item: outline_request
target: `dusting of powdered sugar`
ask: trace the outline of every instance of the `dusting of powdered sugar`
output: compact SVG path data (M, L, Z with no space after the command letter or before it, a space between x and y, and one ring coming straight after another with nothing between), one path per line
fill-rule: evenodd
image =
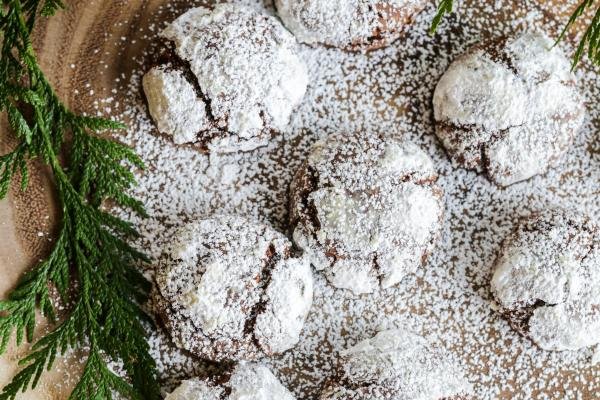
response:
M186 130L182 134L173 129L161 130L190 142L200 141L209 151L222 152L247 151L266 145L273 131L279 131L285 128L289 122L291 113L301 100L306 90L308 80L306 68L299 57L296 40L281 24L277 19L249 7L227 4L215 6L212 10L203 7L193 8L179 17L162 32L162 36L173 43L175 54L187 63L196 80L207 108L210 121L205 121L201 124L187 124L181 127ZM178 80L160 81L161 85L155 86L156 80L145 79L144 86L147 92L161 93L159 98L168 98L175 92L186 89L191 84ZM165 119L172 118L176 120L187 118L180 115L189 112L189 105L179 103L176 97L171 99L171 115L152 114L159 124ZM161 124L168 129L176 121ZM151 107L155 96L147 96Z
M236 366L230 376L218 384L215 383L209 379L203 380L197 378L184 381L177 389L167 396L165 400L296 400L293 396L279 381L267 367L259 364L242 362Z
M600 229L581 216L554 210L527 219L511 234L502 248L491 283L493 292L501 307L501 312L510 318L524 318L522 332L543 349L560 351L575 350L600 343Z
M495 39L492 43L478 45L452 63L438 83L433 99L438 136L454 159L463 166L484 171L492 180L501 186L507 186L545 172L550 166L554 166L568 149L583 122L584 110L581 97L576 87L569 60L550 38L540 33L525 32L508 38Z
M387 399L402 400L438 400L467 394L471 389L459 366L446 354L428 343L426 339L405 328L379 332L372 338L363 340L352 347L340 353L340 375L322 395L321 400L358 400L362 399L383 400Z
M427 3L425 0L331 0L327 1L315 0L275 0L278 15L286 26L297 38L301 42L309 44L322 44L352 50L368 49L384 46L398 37L404 28L412 22L413 17L423 9Z
M356 134L341 133L332 135L313 146L306 162L297 173L290 190L291 227L295 243L300 247L316 269L323 272L334 287L352 290L355 294L370 293L377 289L392 287L422 264L426 254L432 250L443 212L442 193L435 183L437 175L430 157L416 145L397 138L360 132Z
M205 400L222 400L224 393L224 389L216 386L211 382L207 380L205 381L195 378L193 378L182 382L176 389L165 397L165 400L196 400L200 399Z
M196 139L198 132L210 129L210 123L205 104L198 97L192 84L187 81L182 71L170 69L164 66L152 68L144 77L143 84L145 94L148 100L149 112L153 117L159 131L171 135L175 144L193 143Z
M113 96L95 104L103 115L112 110L115 117L129 123L130 129L120 139L131 145L145 161L148 169L138 174L139 186L132 191L145 205L150 217L143 219L128 213L121 214L135 223L142 236L136 244L154 259L158 259L183 219L196 219L214 212L240 214L266 221L282 232L289 228L287 211L289 182L307 158L312 143L329 135L344 132L401 133L431 156L446 200L441 236L425 267L416 270L395 287L356 297L347 290L335 290L321 274L315 274L314 302L297 345L282 355L263 360L299 400L318 400L324 382L335 376L339 352L382 330L407 326L460 361L477 399L590 399L600 391L600 364L592 365L593 347L567 352L546 352L514 331L502 316L489 308L493 298L490 288L494 262L504 239L523 216L555 206L587 213L593 221L600 219L600 144L597 133L600 126L600 83L596 70L585 62L577 69L577 85L589 108L581 133L577 135L565 156L565 162L545 174L502 190L475 172L453 167L435 135L431 103L435 86L449 65L475 43L523 31L544 29L554 39L564 24L563 16L569 15L576 4L563 1L535 2L516 0L468 0L459 3L458 13L444 20L436 36L426 34L435 10L432 4L416 20L403 37L386 48L365 54L318 47L301 46L300 55L308 69L311 83L288 128L265 147L252 152L226 155L205 155L157 135L140 92L141 78L149 68L150 55L137 56L138 67L115 82ZM215 375L215 366L176 348L161 328L149 340L165 390L171 390L185 379ZM200 2L187 0L169 0L164 7L152 12L155 23L145 23L137 35L138 45L152 41L168 22ZM151 263L145 272L152 278L156 263ZM128 45L118 37L111 39L120 46Z
M186 224L171 238L169 250L159 264L156 277L158 310L175 343L181 348L203 357L214 360L243 359L253 359L263 354L271 355L288 350L296 344L312 302L313 288L312 271L307 263L290 255L291 243L285 237L266 225L235 216L215 216Z

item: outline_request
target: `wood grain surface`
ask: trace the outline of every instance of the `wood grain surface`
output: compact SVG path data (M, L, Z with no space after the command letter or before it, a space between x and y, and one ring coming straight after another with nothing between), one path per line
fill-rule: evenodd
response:
M136 34L140 28L144 28L166 16L156 11L168 1L154 1L132 0L111 1L67 0L67 10L49 19L40 19L36 29L33 43L44 71L65 103L78 112L95 112L94 99L110 97L113 87L135 68L134 58L146 49L147 42ZM47 170L36 163L30 163L31 179L28 189L24 193L14 184L7 200L0 202L0 296L4 297L16 283L23 272L30 268L51 249L54 228L60 214L54 207L51 177ZM38 388L18 397L24 400L66 399L81 370L77 355L73 354L66 360L59 360L51 373L45 374ZM18 370L17 361L28 353L28 345L17 348L12 343L7 353L0 358L0 387L9 382ZM14 137L7 131L5 118L0 125L0 152L4 152L14 144ZM38 337L46 328L44 321L40 319Z
M149 39L139 32L147 32L149 27L174 16L163 8L166 3L174 4L176 9L188 8L191 1L147 0L67 0L67 10L50 19L41 19L36 29L34 45L38 53L43 69L64 101L73 109L80 112L96 112L95 99L110 97L113 89L125 81L138 66L135 60L146 48ZM0 202L0 296L5 296L14 285L22 273L32 266L51 249L54 227L59 215L53 204L53 193L51 178L45 169L36 164L31 164L31 182L27 191L22 192L15 186L6 200ZM39 388L20 397L20 399L66 399L73 383L80 370L75 354L68 360L61 360L51 373L45 375ZM0 358L0 386L6 384L18 369L16 361L28 351L27 345L17 348L13 345L5 355ZM7 131L5 121L0 120L0 154L15 144L12 135ZM537 1L551 9L551 1ZM40 321L40 332L44 331L44 322Z

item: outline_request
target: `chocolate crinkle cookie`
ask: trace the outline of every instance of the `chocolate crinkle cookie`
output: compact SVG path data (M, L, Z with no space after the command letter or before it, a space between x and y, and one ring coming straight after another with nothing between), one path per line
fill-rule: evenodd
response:
M463 167L485 173L491 181L502 187L507 186L545 172L559 162L561 157L569 148L584 119L583 99L578 92L569 61L558 47L553 47L554 42L545 35L538 33L524 33L477 45L453 62L440 80L435 91L433 101L437 135L453 160Z
M278 14L288 29L293 32L297 39L301 42L309 44L321 44L340 48L351 51L366 50L371 50L383 47L399 37L407 26L412 24L414 16L424 9L428 2L423 0L274 0Z
M373 292L377 289L393 287L406 275L415 271L426 259L438 235L443 212L443 193L436 184L437 176L431 158L416 145L399 139L367 134L344 134L335 134L314 145L307 160L295 175L290 190L290 217L294 240L318 271L322 271L333 286L352 290L356 294Z
M500 313L506 318L513 328L543 349L556 351L575 350L600 343L600 228L587 217L562 210L550 210L530 217L522 221L504 243L496 263L491 285L492 292L498 304Z
M184 381L178 388L166 396L165 400L295 400L294 396L285 388L267 367L259 364L242 362L235 367L232 372L213 379L201 379L197 378Z
M351 348L343 351L340 355L338 376L332 380L321 396L319 400L426 400L459 399L471 392L471 387L456 364L448 354L430 344L422 337L404 329L382 331L372 338L363 341Z
M251 8L222 3L211 10L203 7L191 9L173 22L162 33L164 47L159 54L157 64L143 77L143 85L150 112L160 132L170 136L176 144L192 143L204 150L214 152L248 151L267 144L274 132L282 130L288 125L292 111L299 104L305 93L308 81L306 68L299 56L296 40L275 17L265 15Z
M269 226L237 216L215 216L185 225L173 238L171 249L160 261L156 278L155 303L160 317L176 345L200 357L216 361L231 360L251 360L284 352L294 346L297 342L312 303L313 281L310 265L301 258L292 257L290 240Z

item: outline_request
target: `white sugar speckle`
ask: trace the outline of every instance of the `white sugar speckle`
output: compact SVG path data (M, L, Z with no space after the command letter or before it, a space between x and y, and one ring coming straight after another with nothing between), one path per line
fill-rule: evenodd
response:
M308 159L295 176L290 188L290 223L295 243L302 248L314 267L323 272L334 286L351 290L355 293L370 293L377 289L392 287L418 268L432 249L439 230L443 212L443 193L435 183L438 177L431 160L418 146L393 136L399 132L391 132L387 136L364 133L339 132L331 135L325 140L317 142L311 149Z
M220 216L203 219L186 224L172 237L165 255L160 260L156 277L156 296L157 309L175 344L179 347L204 358L218 361L227 360L249 360L281 353L296 345L312 303L313 289L313 277L308 262L291 256L291 242L282 234L273 230L270 226L237 216Z
M295 34L299 41L310 44L324 44L351 50L358 50L378 48L387 44L400 36L404 28L411 23L413 16L422 10L427 4L427 0L330 0L326 1L318 0L275 0L277 13L290 31Z
M379 332L372 338L366 339L340 353L340 375L325 391L321 400L365 399L373 400L404 399L434 400L459 397L466 395L471 391L470 385L463 376L460 366L453 360L422 337L411 332L409 328L404 328Z
M594 365L600 364L600 345L597 345L591 360L591 364Z
M263 365L251 363L240 363L233 370L230 376L223 379L225 382L214 383L211 379L202 380L196 378L184 381L180 386L171 393L166 396L165 400L220 400L224 399L231 400L295 400L291 393L283 386L268 368Z
M310 81L305 97L291 117L290 125L265 147L249 153L207 156L190 148L177 146L157 133L140 93L141 77L150 69L146 59L135 60L141 65L131 78L121 77L123 103L115 117L129 123L130 128L122 140L133 147L144 160L148 168L138 175L139 185L131 192L145 203L150 217L143 219L125 212L121 215L132 220L142 235L136 244L155 260L161 255L171 235L183 219L194 219L214 213L236 213L264 220L283 232L288 232L288 189L294 173L306 160L311 145L319 139L338 132L388 133L397 131L431 156L444 193L445 209L440 238L426 265L407 277L395 287L356 297L347 291L334 289L320 274L315 274L314 302L297 346L282 355L265 362L298 399L316 400L324 382L334 374L339 352L383 329L405 327L439 345L460 362L477 398L531 399L536 398L591 398L600 391L600 376L597 365L590 368L593 348L567 352L545 352L515 332L499 314L490 308L492 267L502 242L522 216L554 206L581 211L597 221L600 217L600 145L597 134L600 118L600 82L596 70L585 64L576 71L578 86L589 109L582 128L559 166L544 174L501 190L478 173L455 168L434 133L432 102L435 87L450 63L476 42L521 31L542 29L556 38L565 21L551 16L551 12L567 16L573 5L557 1L546 11L529 2L513 0L474 0L459 7L459 15L444 20L436 36L426 34L435 8L430 4L400 40L381 50L368 53L348 53L332 48L301 46L300 55L307 68ZM171 389L182 380L209 373L211 366L176 349L161 331L149 338L166 389ZM165 8L159 19L173 18L185 10ZM157 24L139 35L156 36L165 24ZM179 7L190 7L189 2L178 2ZM146 273L153 275L152 263Z
M173 71L156 75L157 69L152 69L151 78L144 78L144 88L148 96L151 112L161 131L174 136L176 143L196 143L212 152L225 152L248 151L266 145L272 135L287 127L293 110L298 105L305 93L308 81L306 69L299 56L296 39L274 17L257 11L253 8L221 3L212 10L203 7L193 8L180 16L161 33L164 39L173 43L175 55L168 57L181 59L177 64L189 64L189 66L168 65L169 69L187 69L200 93L196 94L192 83L187 81L182 71ZM179 72L179 79L155 79L159 77L166 78ZM177 92L186 93L186 96L173 96ZM166 114L160 109L169 109ZM200 114L191 120L193 114ZM192 104L196 110L190 111Z
M493 181L501 186L507 186L544 172L559 163L583 124L585 112L582 99L576 87L575 76L571 72L570 62L560 48L553 47L554 41L542 33L523 32L519 34L495 39L489 43L479 44L452 63L440 80L434 93L433 102L438 136L451 156L462 166L484 172Z
M543 349L556 351L577 350L600 343L600 228L583 216L560 210L549 210L525 219L506 240L502 247L491 282L492 292L502 307L501 311L518 331L530 338Z

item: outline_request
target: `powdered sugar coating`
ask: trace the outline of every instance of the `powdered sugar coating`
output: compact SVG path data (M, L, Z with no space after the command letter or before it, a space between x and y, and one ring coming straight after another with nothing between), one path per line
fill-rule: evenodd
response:
M193 378L182 382L176 389L165 397L165 400L222 400L224 393L223 388L216 386L211 382L207 380L201 380L197 378Z
M196 141L197 132L209 129L210 124L205 105L198 97L192 84L187 81L183 73L168 66L159 66L150 70L143 78L143 86L148 102L150 112L160 132L171 135L176 145Z
M341 352L340 357L342 373L338 383L334 384L323 393L321 400L436 400L466 394L471 388L459 368L444 353L430 345L426 339L405 329L395 329L380 332L372 338L361 341L353 347Z
M310 267L303 259L290 257L291 243L281 234L264 224L254 222L238 216L216 216L185 225L174 237L169 253L162 259L156 279L157 285L157 300L162 318L177 346L211 360L236 359L254 359L261 356L284 352L296 344L312 302L313 282Z
M425 0L332 0L328 1L314 0L275 0L277 11L287 28L291 30L299 41L309 44L323 44L350 50L373 49L382 47L399 37L403 29L412 23L413 16L421 11L427 3Z
M426 253L432 249L443 211L441 190L434 184L437 178L431 159L416 145L396 138L365 134L335 134L314 145L306 163L297 173L291 186L291 219L294 241L301 247L316 269L324 272L331 284L339 288L350 289L356 294L372 292L379 288L388 288L396 284L423 263Z
M294 400L292 394L284 387L267 367L256 364L241 363L235 369L228 384L231 390L228 400Z
M104 98L99 97L99 81L90 79L99 108L92 110L106 115L109 106L115 119L131 121L124 139L141 155L149 168L137 176L140 183L132 192L144 202L151 218L140 218L125 212L143 234L136 243L152 257L158 257L174 226L180 225L182 214L194 218L216 212L237 212L267 221L282 231L287 230L288 188L294 172L304 163L313 141L338 131L401 132L432 156L447 200L441 236L425 267L421 268L391 289L357 297L347 290L335 290L320 273L315 275L315 298L298 344L281 356L264 360L299 400L315 400L321 395L323 382L330 377L340 351L383 329L405 325L443 347L459 359L474 387L476 399L592 399L600 388L599 367L590 365L594 348L573 352L548 352L517 335L500 315L490 310L492 265L503 240L520 217L547 208L549 204L582 209L596 218L600 217L599 187L600 181L598 127L600 107L589 107L589 117L561 167L503 190L473 171L453 167L435 135L431 104L434 88L449 64L476 42L528 29L555 29L550 36L556 38L566 21L561 17L573 11L574 1L528 2L513 0L463 2L457 12L444 20L435 36L426 33L435 12L433 1L401 39L383 50L365 53L351 53L321 46L301 46L301 56L309 68L312 84L286 132L256 152L221 155L200 153L153 134L155 130L140 96L141 75L152 65L153 58L136 57L135 74L108 87ZM215 366L176 348L161 328L150 337L152 355L157 360L161 382L167 390L176 387L182 379L211 374ZM136 40L153 39L162 26L191 7L188 1L169 1L155 13L155 25L147 24ZM578 86L590 105L600 102L599 74L586 58L577 70ZM117 34L108 42L126 50L127 46ZM248 4L253 0L231 0Z
M540 33L525 32L521 34L476 46L452 63L437 85L433 100L436 123L436 133L453 159L463 166L483 171L492 181L501 186L507 186L545 172L548 168L557 164L563 154L570 146L584 119L584 109L581 97L576 89L574 76L570 71L570 62L559 48L553 48L553 40Z
M178 133L179 138L185 137L186 142L199 142L211 152L224 152L247 151L266 145L273 132L287 127L292 112L304 96L308 82L306 68L299 57L296 40L281 24L276 18L261 13L252 8L229 4L220 4L211 10L201 7L192 9L180 16L162 32L162 36L173 43L175 52L189 67L196 80L210 120L209 127L204 126L198 130L196 125L186 125L185 134ZM154 91L160 91L164 87L157 87Z
M217 384L210 380L193 379L185 381L173 392L167 396L165 400L295 400L291 393L285 388L267 367L259 364L242 362L235 367L229 378Z
M548 350L575 350L600 343L600 229L585 217L557 210L553 210L529 218L523 221L509 237L503 246L491 281L492 291L500 305L501 311L518 330L542 348Z

